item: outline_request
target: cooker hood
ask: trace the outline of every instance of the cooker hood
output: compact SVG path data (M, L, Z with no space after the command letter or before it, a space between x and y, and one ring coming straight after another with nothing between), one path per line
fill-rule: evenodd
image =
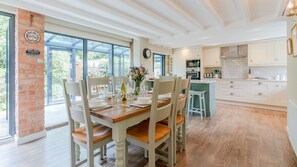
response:
M236 58L246 58L248 54L248 47L247 49L248 45L246 44L244 45L238 45L223 47L219 48L221 49L220 56L221 59Z

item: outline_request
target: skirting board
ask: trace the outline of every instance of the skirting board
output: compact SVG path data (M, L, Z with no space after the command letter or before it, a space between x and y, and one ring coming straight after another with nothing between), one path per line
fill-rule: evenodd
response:
M264 109L278 111L282 111L286 112L287 111L287 107L273 106L267 105L257 104L251 103L237 102L233 101L221 100L216 100L216 102L226 104L237 105L241 106L250 107L262 109Z
M18 138L20 137L15 136L15 143L18 145L24 144L38 139L42 138L46 136L46 132L45 130L37 133L35 133L24 137Z

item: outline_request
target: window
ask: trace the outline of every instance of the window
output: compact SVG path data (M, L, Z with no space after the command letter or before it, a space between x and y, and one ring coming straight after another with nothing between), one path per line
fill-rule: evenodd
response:
M47 127L67 122L67 115L65 109L63 95L62 79L65 78L72 81L77 81L83 79L87 76L98 77L102 77L114 75L117 76L128 75L130 64L130 48L113 44L74 37L54 33L46 32L45 35L45 83L44 87L45 91L45 126Z
M15 58L14 38L15 40L14 33L14 15L9 14L0 12L0 139L8 137L15 134L15 114L14 110L15 104L14 87L15 77L14 75L15 69L14 56Z
M114 45L114 76L127 76L129 72L130 66L130 48L121 46Z
M155 77L159 77L161 75L165 75L165 55L159 54L155 54L153 55L154 63L153 61L154 75Z
M94 41L88 41L88 62L87 60L88 68L88 76L97 77L103 77L110 76L110 75L112 72L112 66L110 67L109 65L113 63L111 63L112 51L112 45L110 44Z

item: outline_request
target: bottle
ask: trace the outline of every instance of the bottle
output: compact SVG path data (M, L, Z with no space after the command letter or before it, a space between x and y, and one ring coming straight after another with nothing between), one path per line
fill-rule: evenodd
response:
M122 101L126 101L126 92L127 92L125 84L123 79L122 78L121 92L122 97Z

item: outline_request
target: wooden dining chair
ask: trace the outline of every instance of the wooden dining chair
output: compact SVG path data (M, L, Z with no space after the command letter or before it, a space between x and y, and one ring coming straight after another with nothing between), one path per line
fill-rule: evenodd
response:
M113 76L112 79L113 94L114 93L118 93L116 92L117 88L117 87L121 86L122 82L123 79L125 84L129 84L129 78L125 76L121 76L117 77Z
M152 99L152 103L151 107L149 120L146 120L132 127L127 130L127 141L135 144L143 148L149 152L149 160L148 167L154 167L156 158L155 149L163 143L167 141L169 144L168 151L168 155L166 159L166 157L162 158L168 161L168 166L173 166L173 134L172 132L173 128L173 124L172 111L174 107L174 101L173 101L176 89L176 80L160 82L159 79L154 79L154 89ZM166 105L162 106L158 106L158 96L163 94L167 94L171 92L171 100ZM167 118L169 120L167 125L162 124L158 122Z
M108 77L97 78L93 78L89 76L87 76L87 91L88 99L91 99L98 96L100 92L100 89L110 89L110 78Z
M66 82L66 79L63 80L64 96L66 103L66 108L67 112L70 131L70 143L71 165L72 167L81 165L86 162L88 167L94 167L94 157L100 153L102 159L103 153L103 146L112 141L112 130L109 128L100 124L93 124L91 120L89 107L86 92L86 88L83 79L78 82ZM75 145L78 145L84 148L87 152L87 159L81 161L76 164L75 151ZM79 101L71 101L72 97L78 97L82 99ZM74 125L77 123L85 126L78 128ZM94 151L100 148L100 152L94 154Z
M160 78L159 76L160 81L169 81L174 80L174 78L178 77L176 75L172 75L164 76L160 75Z
M174 162L176 162L176 155L177 147L176 143L177 143L181 144L182 148L182 150L185 150L186 140L186 120L187 108L189 97L189 93L191 77L188 77L188 79L181 79L181 77L178 77L177 82L178 95L176 95L174 100L176 104L174 109L173 116L173 121L174 125L173 125L175 130L173 131L174 135L174 141L177 141L173 143L174 147L174 154L173 152L174 158ZM166 119L160 122L166 125L168 124L168 120Z

